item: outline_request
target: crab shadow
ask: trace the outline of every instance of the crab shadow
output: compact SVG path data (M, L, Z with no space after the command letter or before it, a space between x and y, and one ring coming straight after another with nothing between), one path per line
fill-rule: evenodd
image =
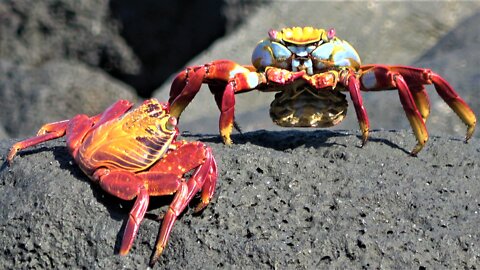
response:
M359 140L355 143L355 147L361 148L361 136L357 135L351 131L343 130L316 130L310 131L295 129L276 131L261 130L231 135L235 144L251 144L280 151L295 149L301 147L320 149L330 147L335 145L343 147L350 147L353 142L339 139L354 136ZM184 132L181 137L189 138L201 141L205 143L212 143L221 144L222 142L220 135L210 134L191 134L188 132ZM400 150L407 154L411 153L408 150L387 139L375 137L376 130L372 130L367 144L374 144L379 143L384 144L394 149Z

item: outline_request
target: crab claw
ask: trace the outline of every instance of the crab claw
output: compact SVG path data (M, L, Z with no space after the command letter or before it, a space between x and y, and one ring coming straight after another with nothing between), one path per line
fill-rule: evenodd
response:
M302 77L306 74L305 70L294 72L279 68L273 67L267 67L265 71L267 78L268 81L280 84L287 84L292 82Z

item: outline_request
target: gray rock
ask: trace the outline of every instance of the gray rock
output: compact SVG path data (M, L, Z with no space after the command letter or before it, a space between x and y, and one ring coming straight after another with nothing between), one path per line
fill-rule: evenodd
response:
M2 110L0 117L0 123L10 137L33 136L44 123L68 119L77 114L84 113L90 115L98 114L118 99L136 100L136 96L130 87L113 79L101 71L77 62L51 61L37 67L32 67L21 65L17 65L9 61L0 60L0 106Z
M113 16L121 25L121 34L140 61L141 71L134 74L116 74L120 79L135 87L141 96L148 97L173 73L183 66L187 61L207 48L218 38L233 31L241 22L245 21L256 8L265 3L261 1L231 0L217 0L211 1L193 0L145 1L141 4L127 0L110 1L110 8Z
M479 82L478 76L478 13L480 9L480 2L350 2L288 2L280 1L262 8L234 33L219 40L203 53L189 62L187 65L197 65L217 59L231 59L243 64L250 64L251 52L258 41L266 37L267 31L271 28L277 29L288 26L305 25L326 28L334 27L338 36L349 41L356 49L362 58L363 63L395 64L419 66L433 69L449 80L461 96L468 100L473 110L480 113L477 95ZM385 92L363 93L366 108L369 114L372 129L391 129L410 128L396 93L392 91ZM268 109L274 94L255 91L236 96L236 120L245 132L260 129L279 130L269 118ZM207 87L203 88L182 115L182 129L194 132L218 132L218 110ZM464 135L464 127L457 117L437 99L438 96L432 88L432 112L428 127L432 134L447 132ZM358 129L358 123L352 105L345 119L336 129ZM155 96L163 100L168 98L171 80L156 91Z
M30 1L26 0L0 1L0 57L22 64L38 65L52 59L69 59L83 62L91 66L98 67L135 88L143 96L150 96L152 91L189 59L207 47L216 39L233 29L246 18L248 13L263 3L241 0L229 1L221 0L204 2L200 0L190 1L143 1L142 3L122 0L85 0L79 1L53 0Z
M467 145L458 138L433 137L416 159L406 153L414 146L414 137L408 132L372 131L371 141L364 147L359 149L359 138L348 131L258 131L234 136L237 145L224 146L216 135L191 136L185 133L186 140L201 140L212 147L219 166L219 176L216 194L211 204L199 215L192 215L192 209L188 209L175 225L167 248L158 264L158 269L215 268L282 269L340 268L349 269L371 268L432 269L475 269L479 262L478 235L480 184L480 169L479 164L480 142L476 137ZM122 225L132 205L108 195L98 187L90 183L67 154L64 140L43 144L33 149L20 152L11 167L3 166L0 171L0 269L42 268L141 269L147 266L159 226L158 222L148 219L143 222L131 253L124 257L115 254L122 234ZM158 214L164 210L171 198L153 199L151 213ZM14 140L0 140L0 153L5 153Z
M119 33L119 23L111 19L108 0L63 1L49 0L38 1L18 0L13 1L9 0L0 2L0 31L2 38L0 42L0 58L5 59L25 65L40 65L52 59L68 59L81 61L89 65L103 68L112 72L131 73L139 72L140 66L138 60Z

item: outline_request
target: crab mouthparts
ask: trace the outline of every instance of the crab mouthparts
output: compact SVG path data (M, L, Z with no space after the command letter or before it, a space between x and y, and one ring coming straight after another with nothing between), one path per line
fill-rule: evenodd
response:
M310 58L294 58L292 61L292 71L306 71L308 75L313 75L313 67L312 62Z

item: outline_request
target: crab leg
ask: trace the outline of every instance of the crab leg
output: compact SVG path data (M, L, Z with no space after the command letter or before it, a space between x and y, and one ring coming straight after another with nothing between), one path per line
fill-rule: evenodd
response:
M417 94L413 95L412 91L403 76L403 74L387 66L376 65L372 66L361 75L362 90L368 91L372 91L384 89L398 89L399 98L409 121L417 141L417 144L411 152L411 155L415 156L424 146L428 139L428 132L425 125L425 120L428 115L428 99L422 88L416 88ZM423 110L423 116L420 112L416 104L421 104L420 108ZM414 85L418 85L418 81L417 84L411 84ZM423 91L418 91L419 89Z
M363 102L362 97L360 91L360 82L357 78L354 72L351 70L342 74L346 74L346 76L340 80L343 85L348 88L356 113L362 135L362 147L366 143L368 138L369 132L369 121L367 113L365 107L363 106Z
M428 139L428 132L426 128L425 123L416 105L413 97L409 89L407 84L403 78L400 74L397 73L392 75L397 87L401 103L405 111L407 117L414 132L415 136L417 140L417 144L411 152L411 155L415 156L424 146Z
M149 265L152 267L161 255L166 245L174 223L178 217L184 210L195 194L199 192L207 182L207 187L202 192L202 200L196 210L205 206L210 200L213 195L215 185L217 176L217 170L215 161L209 147L205 148L201 143L192 143L190 144L186 144L187 147L192 147L198 149L201 147L205 150L204 154L204 163L198 166L188 182L182 182L176 194L165 215L157 238L155 251L152 255ZM180 154L192 155L196 152L185 151ZM183 167L177 167L182 171L183 171Z
M40 143L58 138L64 136L68 120L63 121L47 124L52 132L45 134L36 136L16 143L11 147L7 156L7 162L11 165L15 156L18 151L34 146ZM42 128L39 130L42 130L43 126Z
M229 60L218 60L208 64L188 69L177 76L172 84L169 101L171 114L178 118L183 111L199 91L202 84L205 82L215 86L210 88L215 96L217 104L221 111L219 127L224 143L231 144L232 142L230 138L234 123L234 114L235 94L241 92L252 90L260 84L266 82L265 76L252 70L251 66L243 66ZM217 87L222 84L224 88Z
M360 67L364 73L362 76L362 82L364 81L371 85L380 84L376 86L365 88L371 88L366 90L378 90L382 88L385 89L391 89L391 87L380 86L382 83L375 77L379 75L376 71L374 77L372 71L380 68L389 70L401 74L410 88L412 94L424 120L425 120L429 113L428 97L424 89L423 85L428 85L433 84L438 94L459 117L467 126L467 130L465 140L468 141L473 134L476 124L476 118L474 113L464 100L459 96L453 88L444 78L428 69L417 68L406 66L392 66L368 65ZM423 104L419 106L418 104Z
M76 132L76 124L88 117L84 115L85 116L81 116L82 120L78 120L72 121L75 117L69 120L65 120L46 124L41 127L37 133L37 136L32 137L25 140L16 143L11 147L7 156L7 161L10 165L12 162L14 157L18 151L34 146L40 143L59 138L64 136L68 132ZM122 114L126 111L131 108L132 104L128 101L124 100L120 100L115 103L108 108L105 112L95 116L91 117L89 123L95 123L99 121L99 120L104 122L117 117ZM68 128L69 126L74 128Z
M437 74L432 72L430 74L430 78L434 85L437 92L440 96L459 117L467 126L467 131L465 139L467 141L471 138L474 132L476 124L476 119L475 115L471 109L466 103L453 89L447 81Z
M136 175L134 173L126 171L111 171L105 168L101 168L93 173L93 179L107 192L123 200L131 200L137 197L128 219L125 228L119 253L122 255L126 255L132 246L135 237L138 231L140 224L143 219L149 204L149 195L154 195L158 196L165 195L169 195L174 193L182 186L182 179L176 175L171 173L149 172L143 173Z
M208 168L207 176L203 185L199 204L195 208L195 212L198 212L204 209L209 203L214 194L216 186L217 178L218 176L217 165L210 148L207 148L207 160L210 164L204 166Z
M205 73L205 69L201 66L199 67L189 68L177 75L172 84L171 88L169 101L170 107L170 113L179 119L181 114L187 106L199 91L204 79Z

